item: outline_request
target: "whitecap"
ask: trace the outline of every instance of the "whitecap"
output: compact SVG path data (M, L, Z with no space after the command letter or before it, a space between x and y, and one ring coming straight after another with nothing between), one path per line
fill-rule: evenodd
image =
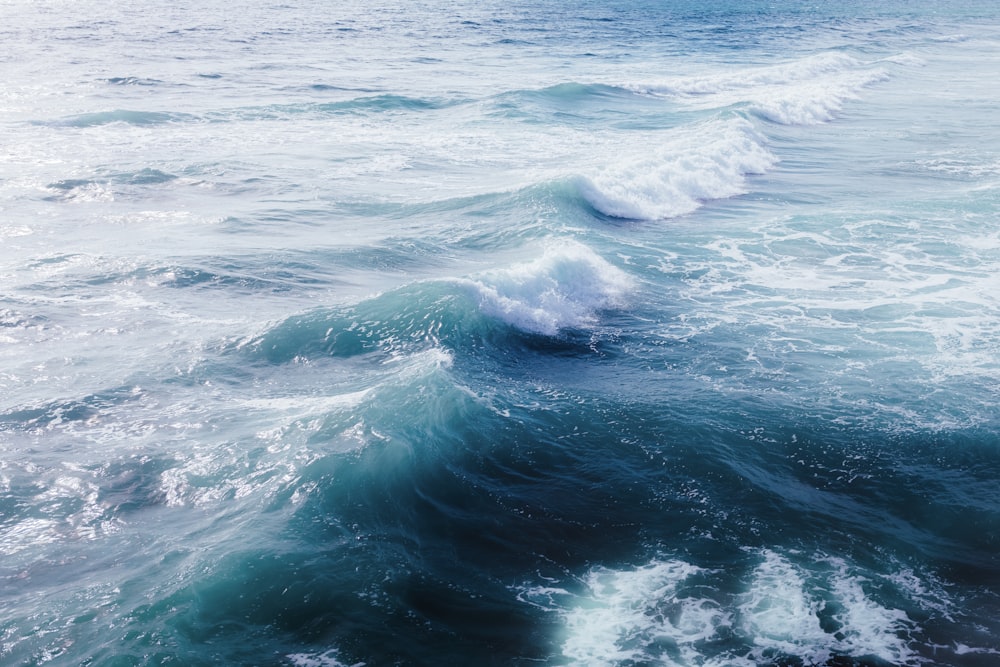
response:
M765 173L777 160L766 148L764 140L745 119L734 118L727 120L716 120L674 132L644 155L609 165L596 173L579 179L579 192L596 210L613 217L646 220L665 219L687 214L701 207L705 201L730 197L746 192L746 175Z
M572 241L562 241L548 246L542 256L533 261L486 273L470 280L460 281L472 290L482 312L527 332L552 336L565 329L589 327L596 324L599 311L623 306L633 283L628 275L599 256L585 245Z

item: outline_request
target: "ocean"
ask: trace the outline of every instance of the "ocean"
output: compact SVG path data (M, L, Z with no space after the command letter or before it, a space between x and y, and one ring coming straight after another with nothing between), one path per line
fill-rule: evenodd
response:
M411 2L2 0L0 17L0 665L244 665L303 667L519 665L649 667L1000 665L1000 7L994 1L646 0L415 0Z

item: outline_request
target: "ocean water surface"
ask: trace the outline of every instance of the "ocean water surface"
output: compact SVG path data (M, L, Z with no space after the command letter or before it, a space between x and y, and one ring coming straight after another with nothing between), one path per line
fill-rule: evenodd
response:
M987 1L929 2L426 0L412 2L0 1L0 574L0 665L273 665L315 667L406 665L761 666L1000 665L1000 8Z

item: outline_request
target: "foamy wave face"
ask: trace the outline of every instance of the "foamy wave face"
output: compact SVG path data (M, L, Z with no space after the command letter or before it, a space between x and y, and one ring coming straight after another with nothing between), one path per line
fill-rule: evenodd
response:
M572 592L553 583L521 592L521 600L558 614L563 621L561 653L574 664L599 665L646 664L666 666L708 665L748 667L760 664L788 664L821 665L846 658L874 659L895 665L917 665L923 660L916 650L913 638L923 631L904 611L882 604L867 590L873 577L880 581L873 587L926 612L940 611L941 600L930 600L923 589L901 584L915 576L867 576L838 558L820 556L802 565L769 550L762 551L755 567L739 577L744 592L727 592L735 588L717 583L728 574L707 570L680 560L655 560L641 567L623 569L595 568L581 578L582 590Z
M647 220L665 219L689 213L699 208L704 201L729 197L746 192L746 175L765 173L777 160L765 147L763 139L745 119L731 119L706 123L675 134L650 154L639 159L608 166L595 175L581 178L579 184L580 193L595 209L611 217Z
M635 92L664 97L698 108L707 109L746 104L759 115L775 123L791 125L809 125L830 121L847 100L856 98L862 88L887 78L887 72L880 68L870 68L860 61L844 54L823 53L785 64L739 71L673 79L650 84L631 84L624 87Z
M465 281L478 299L482 312L527 332L551 336L565 329L589 327L596 323L599 311L622 306L633 282L630 277L583 245L574 241L549 246L541 257L531 262L484 274L477 279Z

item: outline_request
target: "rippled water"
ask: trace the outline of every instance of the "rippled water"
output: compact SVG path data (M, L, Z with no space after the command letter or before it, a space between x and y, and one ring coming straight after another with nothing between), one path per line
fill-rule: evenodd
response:
M1000 13L988 2L929 3L669 2L344 3L10 2L0 4L0 485L0 662L21 665L748 665L993 665L1000 654L1000 333L1000 87Z

